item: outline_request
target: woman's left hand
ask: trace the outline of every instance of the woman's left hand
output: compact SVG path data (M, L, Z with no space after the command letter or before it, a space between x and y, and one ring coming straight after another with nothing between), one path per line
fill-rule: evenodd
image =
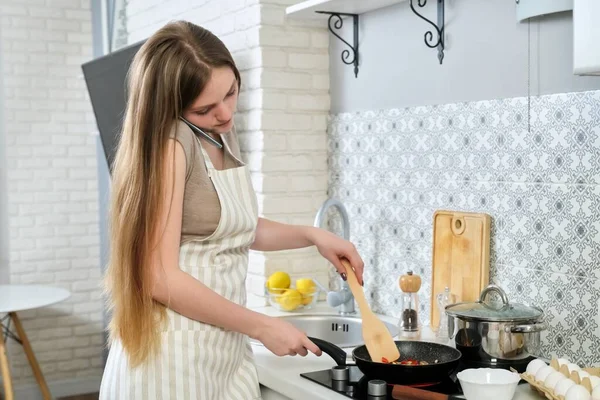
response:
M344 280L346 280L346 270L343 264L341 263L340 258L346 258L349 262L355 272L358 282L363 286L363 275L364 263L355 246L350 242L326 230L318 228L314 228L311 240L318 250L321 255L333 264Z

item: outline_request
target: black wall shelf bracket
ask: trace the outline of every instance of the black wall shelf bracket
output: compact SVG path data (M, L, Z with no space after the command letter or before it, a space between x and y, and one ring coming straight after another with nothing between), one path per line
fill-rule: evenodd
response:
M354 65L354 74L357 78L359 67L358 69L359 61L359 14L353 14L322 11L316 11L317 13L329 15L328 24L328 28L330 32L350 48L351 50L346 49L342 51L341 56L342 61L347 65ZM340 30L343 26L343 17L353 17L353 46L345 40L333 30Z
M431 30L426 32L424 35L425 44L430 48L437 48L438 52L438 59L441 65L444 57L444 39L445 17L444 10L445 12L445 0L435 0L437 3L437 24L426 18L416 10L413 3L416 2L418 6L422 8L426 6L428 0L410 0L410 7L416 15L434 27L437 34L437 40L433 41L433 33Z

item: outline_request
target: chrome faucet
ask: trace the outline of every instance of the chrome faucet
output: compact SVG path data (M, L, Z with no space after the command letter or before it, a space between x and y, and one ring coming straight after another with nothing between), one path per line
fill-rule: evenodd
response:
M355 312L354 298L347 282L345 281L338 275L339 282L341 282L341 287L339 291L331 290L327 292L327 303L332 307L339 307L339 312L341 315L354 314ZM347 211L344 205L338 199L328 198L322 205L317 212L314 223L314 227L321 227L321 226L329 208L333 207L337 208L342 218L343 228L343 237L345 240L349 240L349 219Z

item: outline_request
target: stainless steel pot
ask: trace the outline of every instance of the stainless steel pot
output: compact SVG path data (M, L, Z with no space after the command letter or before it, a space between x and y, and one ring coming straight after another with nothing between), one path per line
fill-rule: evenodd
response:
M539 308L510 302L504 290L495 285L489 285L482 292L478 302L466 302L449 305L445 309L448 316L450 339L454 340L457 348L462 352L464 360L486 365L518 363L528 361L531 357L540 354L540 333L548 328L547 324L543 320L543 311ZM499 295L501 302L485 302L486 297L491 291Z

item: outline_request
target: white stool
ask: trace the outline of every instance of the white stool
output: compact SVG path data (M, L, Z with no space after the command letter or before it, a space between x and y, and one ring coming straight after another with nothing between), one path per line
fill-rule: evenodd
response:
M0 370L4 384L4 394L6 400L14 400L14 395L6 348L6 339L11 338L22 345L44 399L48 400L52 399L50 392L17 313L19 311L29 310L48 306L65 300L70 297L70 292L64 289L39 285L0 285L0 314L8 314L0 320ZM14 325L17 334L10 331L11 320Z

